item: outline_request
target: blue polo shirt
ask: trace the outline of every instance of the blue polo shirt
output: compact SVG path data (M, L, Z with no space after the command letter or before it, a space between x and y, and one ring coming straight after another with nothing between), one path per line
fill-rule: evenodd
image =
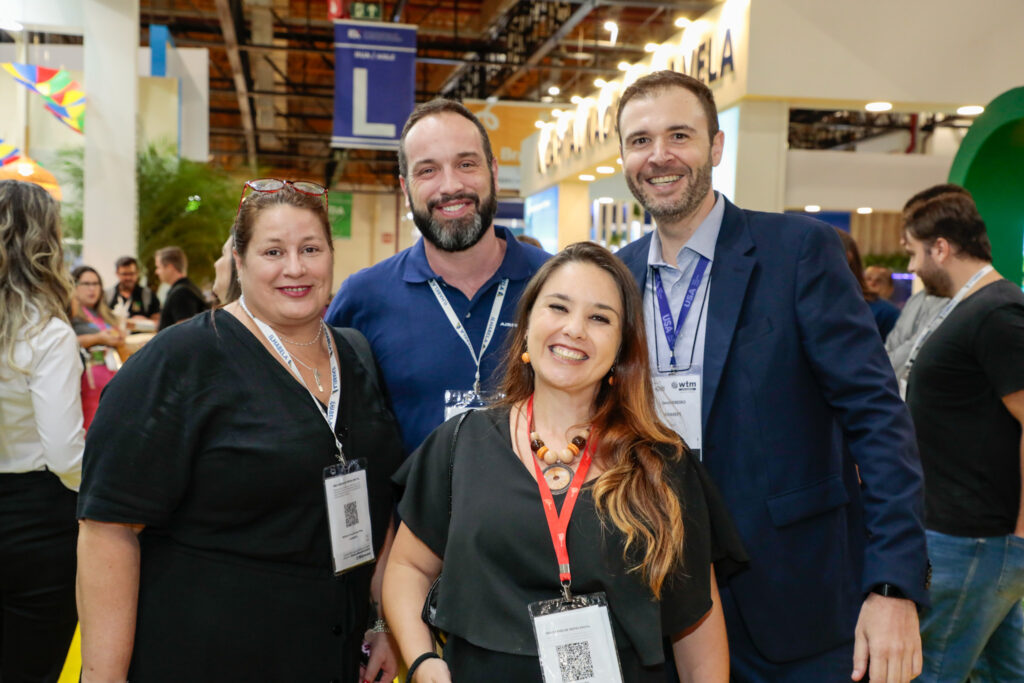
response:
M481 362L481 384L485 393L497 385L506 334L514 325L516 307L527 282L550 255L540 249L520 243L505 228L495 227L497 236L506 240L504 260L491 278L469 299L458 289L448 285L429 266L422 240L385 261L353 274L342 284L328 310L326 321L333 326L356 328L367 337L379 366L392 406L401 428L406 454L411 453L444 419L444 392L449 389L468 390L472 388L476 369L468 348L453 328L429 286L429 281L436 278L478 354L496 292L502 279L509 278L509 283L495 332Z

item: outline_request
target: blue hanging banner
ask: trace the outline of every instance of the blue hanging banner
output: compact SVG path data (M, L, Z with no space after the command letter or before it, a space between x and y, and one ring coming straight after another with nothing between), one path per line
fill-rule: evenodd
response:
M332 147L345 148L397 150L402 127L415 106L416 26L349 20L335 20L335 98Z

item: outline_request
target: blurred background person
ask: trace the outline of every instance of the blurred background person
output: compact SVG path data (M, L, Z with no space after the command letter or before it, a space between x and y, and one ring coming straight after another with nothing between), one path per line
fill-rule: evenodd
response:
M85 352L85 367L81 381L82 408L85 430L89 428L99 403L101 392L121 366L121 357L118 350L123 346L125 339L124 331L119 327L122 322L116 318L103 297L102 281L97 271L93 267L83 265L75 268L72 272L75 288L74 292L76 305L73 310L72 324L80 346Z
M201 290L187 277L188 261L183 250L175 245L158 249L155 254L155 272L160 281L170 286L164 301L160 316L158 329L163 330L177 323L188 319L209 308Z
M111 309L123 307L127 318L127 326L129 330L147 331L155 329L155 324L159 322L161 308L159 299L152 289L139 284L139 267L137 259L129 255L118 258L115 264L118 283L105 291L104 297Z
M385 575L385 607L405 659L416 672L415 681L479 681L521 683L544 681L528 605L562 596L564 585L575 596L605 592L619 638L614 643L625 682L665 682L663 638L672 640L673 665L683 681L728 681L729 662L724 619L711 563L734 568L747 557L711 478L675 434L658 420L649 373L641 298L630 271L604 247L582 242L564 249L541 267L523 292L504 362L503 400L493 408L471 412L454 436L460 418L451 419L432 433L395 476L407 485L399 507L402 520ZM436 625L449 632L443 662L437 659L421 611L430 584L440 572ZM545 522L544 509L570 510L561 528ZM551 545L559 533L568 539L565 558Z
M76 491L79 485L84 438L79 385L81 370L78 345L67 314L71 299L71 282L64 265L59 224L59 207L46 191L36 185L6 179L0 182L0 409L0 681L57 681L77 624L75 597Z
M221 255L214 263L215 278L211 289L217 300L218 304L222 306L237 300L241 293L238 281L237 272L232 255L233 238L229 236L223 245Z
M389 479L403 455L399 432L379 387L366 340L356 333L328 328L320 318L332 286L333 254L324 188L309 182L248 181L255 192L243 198L233 229L234 257L243 296L237 302L166 329L134 355L107 388L87 441L79 509L79 604L82 629L83 680L200 681L357 681L360 649L368 622L377 629L365 635L372 649L366 676L371 682L382 668L388 681L398 668L389 637L371 606L380 602L374 563L337 567L328 521L325 468L363 459L367 508L356 505L345 518L364 539L352 556L369 562L371 547L383 567L393 502Z
M899 309L870 289L866 283L859 249L853 237L847 232L837 228L836 231L842 242L845 251L847 263L857 280L866 301L874 317L880 334L883 341L888 336L900 314Z
M893 281L893 274L892 270L883 266L873 265L865 268L864 273L865 285L868 291L874 293L880 298L891 302L895 289Z

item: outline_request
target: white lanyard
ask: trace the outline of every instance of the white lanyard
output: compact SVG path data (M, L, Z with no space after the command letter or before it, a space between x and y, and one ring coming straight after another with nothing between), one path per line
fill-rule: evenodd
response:
M479 395L480 391L480 369L483 356L489 345L498 322L503 300L507 290L509 279L504 277L499 286L494 299L478 356L474 349L468 334L441 288L436 279L429 280L430 287L452 326L468 348L476 367L473 391Z
M330 363L331 381L331 394L326 411L320 401L309 389L289 353L285 348L277 335L270 326L255 317L246 304L243 295L239 299L240 305L253 321L261 332L270 343L272 347L292 371L306 389L321 414L329 426L337 448L336 457L341 463L346 464L343 452L343 448L335 433L335 429L340 399L340 378L338 365L331 340L327 339ZM325 331L325 336L329 335L329 331ZM326 326L322 320L321 325Z
M915 341L903 369L902 378L905 382L908 377L919 350L930 335L963 299L973 286L983 277L993 270L993 266L989 264L978 271L966 282L951 300L947 303L918 336Z

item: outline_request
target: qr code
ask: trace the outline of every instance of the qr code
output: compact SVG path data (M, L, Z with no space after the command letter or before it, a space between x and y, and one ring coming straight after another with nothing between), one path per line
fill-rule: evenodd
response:
M586 680L594 676L593 665L589 643L583 640L582 642L569 643L556 646L561 679L566 682Z
M348 528L355 526L359 523L359 519L356 502L349 502L344 504L345 527Z

